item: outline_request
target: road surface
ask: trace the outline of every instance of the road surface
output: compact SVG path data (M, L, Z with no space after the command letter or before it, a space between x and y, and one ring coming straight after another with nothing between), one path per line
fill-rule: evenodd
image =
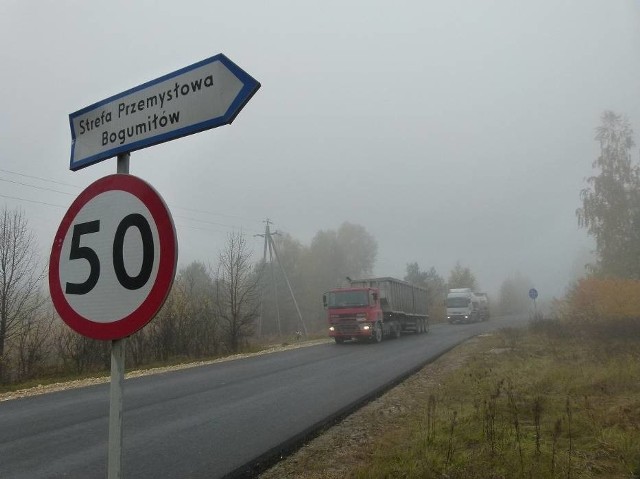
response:
M124 385L123 454L122 477L134 479L247 477L273 461L281 452L294 446L322 425L354 410L364 399L380 393L459 343L482 332L510 325L526 325L522 318L504 318L468 325L435 324L428 335L407 335L398 340L386 340L379 344L324 344L126 380ZM24 479L53 478L104 479L107 475L109 384L82 388L0 402L0 478Z

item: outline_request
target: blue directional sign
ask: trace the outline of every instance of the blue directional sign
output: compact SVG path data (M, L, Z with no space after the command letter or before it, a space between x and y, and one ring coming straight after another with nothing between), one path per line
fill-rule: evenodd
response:
M231 123L246 104L260 87L258 82L223 54L219 54L96 103L69 115L72 141L70 169L74 171L122 153L133 151L227 124Z
M529 291L529 296L530 298L535 300L538 296L538 293L536 289L535 288L531 288Z

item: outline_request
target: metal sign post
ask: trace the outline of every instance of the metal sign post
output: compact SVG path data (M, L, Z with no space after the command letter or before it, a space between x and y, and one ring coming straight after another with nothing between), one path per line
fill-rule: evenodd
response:
M125 371L125 350L126 338L112 341L111 360L110 397L109 426L108 451L108 479L121 479L122 447L123 431L122 426L123 420L123 391Z
M126 338L112 340L111 357L110 400L109 423L108 450L108 479L121 479L123 427L123 392L125 372L125 366ZM130 153L125 153L117 156L117 174L129 174L129 167Z
M538 319L537 310L536 300L538 296L538 292L535 288L531 288L529 291L529 297L533 300L534 308L534 319Z

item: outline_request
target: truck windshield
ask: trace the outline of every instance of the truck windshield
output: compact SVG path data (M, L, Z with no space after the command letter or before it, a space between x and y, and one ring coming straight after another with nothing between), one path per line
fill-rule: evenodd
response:
M327 306L330 308L341 308L361 306L369 306L368 297L368 290L362 290L360 291L352 291L330 292L327 295Z
M447 307L450 308L464 308L468 306L470 301L469 298L463 297L449 297L451 298L447 298Z

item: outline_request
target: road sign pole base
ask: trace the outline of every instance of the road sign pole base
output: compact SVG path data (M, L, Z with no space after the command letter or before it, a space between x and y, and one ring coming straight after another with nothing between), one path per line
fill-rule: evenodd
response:
M112 341L111 360L110 408L109 419L108 469L108 479L121 479L122 444L123 433L122 428L123 404L123 390L125 366L125 344L126 338Z

